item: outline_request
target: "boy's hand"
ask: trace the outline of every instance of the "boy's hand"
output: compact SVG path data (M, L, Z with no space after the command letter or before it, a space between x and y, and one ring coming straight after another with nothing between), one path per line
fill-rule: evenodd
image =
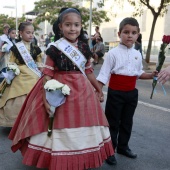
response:
M158 75L158 71L156 70L152 72L152 78L155 77L159 76Z

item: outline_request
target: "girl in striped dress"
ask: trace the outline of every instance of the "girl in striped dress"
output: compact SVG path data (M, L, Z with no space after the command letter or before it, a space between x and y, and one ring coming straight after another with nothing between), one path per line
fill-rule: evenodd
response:
M53 30L55 34L55 44L54 42L49 45L46 52L47 56L45 67L43 71L44 75L37 83L28 96L21 110L17 120L9 136L10 139L13 140L12 149L14 151L21 150L23 157L23 163L30 166L35 166L39 168L48 168L51 170L82 170L90 168L96 168L101 166L104 160L113 154L113 150L108 127L108 123L99 102L103 100L103 94L97 82L92 70L90 59L92 55L88 45L84 41L84 37L81 22L81 13L76 9L71 8L65 9L65 8L60 11L58 19L53 26ZM50 111L50 106L46 99L44 88L44 84L51 79L55 79L64 84L66 84L71 88L70 95L66 97L66 102L60 106L56 108L54 118L52 134L51 137L47 136L48 123ZM86 60L84 73L86 74L84 76L75 62L74 64L67 55L56 47L56 43L63 40L69 44L69 47L75 47L77 51L82 53Z

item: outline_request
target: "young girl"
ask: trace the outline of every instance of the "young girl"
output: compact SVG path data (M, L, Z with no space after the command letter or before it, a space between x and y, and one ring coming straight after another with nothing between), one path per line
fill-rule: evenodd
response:
M20 149L24 158L23 163L27 165L33 165L39 168L48 168L52 170L82 170L90 168L95 168L101 166L104 160L108 157L113 154L113 150L112 146L107 122L101 107L100 102L102 99L103 95L94 76L90 61L92 55L88 45L83 41L84 36L81 24L81 17L80 13L77 9L69 8L67 9L62 9L59 15L58 20L54 23L53 28L56 42L52 43L47 50L47 54L46 67L43 72L44 76L39 80L34 88L28 96L21 110L17 120L9 136L9 137L13 142L12 149L14 152ZM70 95L66 97L66 102L56 109L54 118L52 136L50 137L47 136L48 123L50 111L50 106L46 99L44 88L45 81L55 79L64 84L66 84L71 88ZM63 47L67 44L68 50L75 48L74 54L81 52L83 56L86 60L85 67L85 71L80 72L81 68L77 64L72 62L69 55L65 55L61 50L57 49L56 44L60 45L64 42Z
M6 88L4 93L0 100L0 126L11 127L12 127L16 119L23 104L27 94L28 94L39 78L39 76L35 70L34 72L34 69L29 67L25 59L24 61L24 56L22 52L17 46L20 45L24 51L28 50L28 54L27 55L31 57L33 62L41 62L41 51L39 47L35 46L34 46L30 43L33 37L34 29L31 23L21 23L19 27L19 42L12 46L10 56L9 65L13 65L18 66L19 70L20 70L20 74L15 77L10 85ZM21 39L20 37L22 37L22 41Z
M9 28L6 36L3 40L4 40L2 45L2 49L1 50L3 54L3 56L1 56L0 63L0 71L5 72L6 72L6 68L9 61L9 53L11 48L16 41L15 42L16 30L13 28Z
M16 29L14 28L10 28L8 31L8 37L10 41L14 44L17 42L16 37Z

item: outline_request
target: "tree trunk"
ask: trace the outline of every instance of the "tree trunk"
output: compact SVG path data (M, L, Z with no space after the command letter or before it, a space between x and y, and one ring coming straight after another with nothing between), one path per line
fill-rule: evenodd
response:
M151 30L149 39L148 46L146 54L146 59L145 60L148 64L150 61L150 57L152 45L153 36L156 23L158 16L157 15L153 15L153 20Z

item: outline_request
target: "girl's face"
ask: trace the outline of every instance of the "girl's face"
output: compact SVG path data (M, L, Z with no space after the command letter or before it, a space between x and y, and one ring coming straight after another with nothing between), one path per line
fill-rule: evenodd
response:
M27 26L26 26L23 31L20 31L20 36L23 38L21 39L27 42L31 42L34 37L33 33L34 35L34 27L31 25Z
M121 41L121 43L128 47L129 48L131 48L136 41L139 35L138 27L137 26L133 26L128 24L124 26L121 32L118 32L118 36L120 37Z
M16 35L16 30L12 30L9 34L9 36L11 39L15 39Z
M64 17L63 15L63 20L61 24L59 26L60 30L61 30L64 37L72 41L75 41L80 34L81 28L82 28L81 23L81 19L79 15L75 13L70 13L66 14Z

